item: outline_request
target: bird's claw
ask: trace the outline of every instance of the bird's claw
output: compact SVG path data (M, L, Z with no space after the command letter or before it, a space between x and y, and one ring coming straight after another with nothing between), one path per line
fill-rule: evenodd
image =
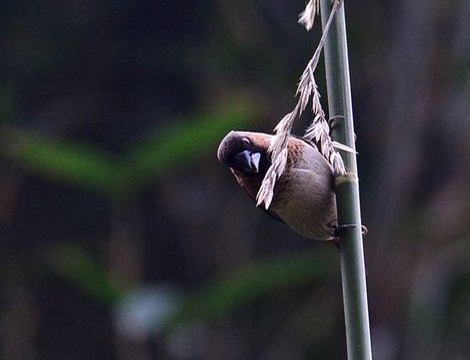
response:
M341 235L344 230L359 226L356 224L342 224L336 226L333 231L334 238L333 241L336 247L340 248L340 241ZM361 231L363 236L366 236L368 232L368 228L364 225L361 224L360 227L361 227Z
M345 118L346 119L344 115L341 115L337 114L339 115L335 115L331 116L328 120L328 124L330 129L330 134L331 136L331 132L338 126L340 122L345 122ZM354 133L354 140L356 143L357 138L356 133Z
M337 114L339 115L334 115L329 118L328 121L329 126L332 131L336 126L337 126L340 121L345 121L345 117L346 116L342 115Z

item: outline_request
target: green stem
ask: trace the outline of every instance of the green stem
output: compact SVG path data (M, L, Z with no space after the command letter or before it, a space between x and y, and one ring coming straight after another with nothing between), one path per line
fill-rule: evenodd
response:
M343 159L346 167L347 175L338 178L336 182L336 194L339 226L343 225L340 235L340 252L347 346L348 360L372 360L368 310L361 219L356 157L355 153L343 153ZM329 114L335 121L333 136L336 140L350 147L355 149L353 117L349 72L344 3L338 9L330 29L325 45L325 62L328 94ZM328 18L332 5L331 0L321 0L321 9L323 27Z

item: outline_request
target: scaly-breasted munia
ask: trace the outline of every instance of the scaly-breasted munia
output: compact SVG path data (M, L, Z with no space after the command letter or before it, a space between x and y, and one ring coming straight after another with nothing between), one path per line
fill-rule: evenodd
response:
M281 220L298 233L308 238L320 240L335 240L334 231L337 223L336 204L334 189L334 179L331 167L324 157L320 154L315 145L298 138L290 137L288 143L288 152L287 163L285 171L276 182L273 195L273 200L268 210L272 216ZM264 177L271 163L270 156L268 149L273 136L268 134L253 132L231 131L222 141L219 146L217 155L219 160L230 168L238 182L246 191L251 198L255 200Z

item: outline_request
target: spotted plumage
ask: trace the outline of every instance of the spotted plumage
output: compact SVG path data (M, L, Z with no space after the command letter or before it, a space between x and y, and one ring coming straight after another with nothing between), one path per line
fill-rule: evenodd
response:
M281 220L298 233L306 237L321 240L334 240L333 232L336 224L336 207L334 191L334 181L331 167L314 145L294 137L290 137L288 144L288 157L285 173L277 180L274 190L273 201L268 211L272 216ZM265 174L271 164L269 155L267 151L273 136L264 133L232 131L222 140L217 153L218 159L229 167L240 185L244 188L251 198L255 199Z

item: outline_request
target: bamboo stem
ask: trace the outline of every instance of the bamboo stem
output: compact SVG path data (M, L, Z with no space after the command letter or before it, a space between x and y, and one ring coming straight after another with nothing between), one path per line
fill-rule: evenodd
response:
M336 182L336 192L338 216L338 222L341 227L340 238L340 252L345 319L348 360L372 360L365 272L358 180L356 158L355 153L342 153L343 159L346 167L347 175L338 178ZM355 140L349 72L344 3L338 8L325 44L325 62L328 94L329 114L334 119L333 138L338 141L350 147L355 149ZM321 0L321 12L323 27L327 21L332 5L331 0Z

